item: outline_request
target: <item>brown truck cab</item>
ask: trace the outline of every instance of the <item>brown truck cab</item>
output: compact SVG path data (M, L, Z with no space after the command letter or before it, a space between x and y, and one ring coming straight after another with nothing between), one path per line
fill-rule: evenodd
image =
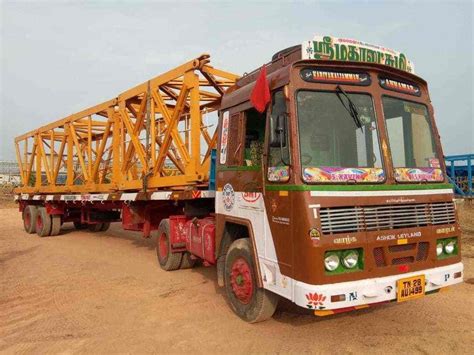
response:
M258 70L242 77L223 97L219 119L216 192L217 245L225 250L226 238L248 233L254 250L259 283L263 288L286 298L303 307L313 309L316 315L326 315L391 301L403 301L437 292L444 287L461 282L463 269L460 252L460 228L457 220L451 185L447 183L442 150L426 81L413 74L413 64L401 53L355 41L325 36L278 53L266 67L271 100L263 114L254 108L249 98L259 74ZM245 267L235 268L237 275L245 275ZM245 289L239 300L245 304ZM239 296L239 284L233 292Z

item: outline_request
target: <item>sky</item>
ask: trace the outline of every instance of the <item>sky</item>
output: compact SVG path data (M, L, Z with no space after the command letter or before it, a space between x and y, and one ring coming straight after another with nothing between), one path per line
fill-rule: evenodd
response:
M238 74L249 72L267 62L276 51L311 39L317 34L357 39L402 51L415 65L416 73L428 82L445 155L474 153L473 80L473 1L336 1L248 2L243 0L232 2L173 1L169 2L147 1L0 1L0 159L15 160L13 137L113 97L133 86L204 53L211 53L211 65Z

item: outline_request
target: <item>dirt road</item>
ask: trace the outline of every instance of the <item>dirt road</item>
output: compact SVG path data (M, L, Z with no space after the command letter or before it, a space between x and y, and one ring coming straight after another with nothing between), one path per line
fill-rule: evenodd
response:
M445 353L449 352L464 353L471 352L474 344L474 226L471 215L464 219L468 225L465 239L465 279L470 281L447 291L400 305L394 303L370 309L324 318L301 314L288 307L279 310L272 320L254 325L244 323L228 308L221 290L216 287L215 269L201 267L191 270L164 272L158 268L152 241L142 239L139 234L122 231L117 225L107 232L95 234L75 231L71 226L65 225L63 234L56 237L41 238L23 232L20 214L14 208L0 208L0 351L4 353L22 352L35 353L104 353L195 352L199 353L312 352L382 352L397 353L416 352Z

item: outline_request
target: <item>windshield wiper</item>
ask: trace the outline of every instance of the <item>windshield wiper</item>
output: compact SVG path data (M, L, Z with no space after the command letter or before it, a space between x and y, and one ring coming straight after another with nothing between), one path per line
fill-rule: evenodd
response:
M358 111L354 103L353 102L345 92L338 84L336 87L336 94L338 98L343 106L348 112L353 119L356 126L362 130L362 124L360 120ZM347 100L348 105L346 105L346 104L341 97L341 93Z

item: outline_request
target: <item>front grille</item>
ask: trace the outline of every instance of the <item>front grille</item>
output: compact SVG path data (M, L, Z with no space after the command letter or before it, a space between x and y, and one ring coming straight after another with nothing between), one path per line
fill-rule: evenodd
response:
M377 247L373 250L375 262L378 267L381 267L386 266L384 251L383 247Z
M392 265L397 265L413 263L414 261L414 257L412 256L408 256L406 257L396 258L392 259Z
M436 203L395 205L373 206L361 206L341 207L321 208L320 212L321 226L323 234L330 234L395 229L433 225L446 224L451 224L455 222L455 211L453 202L438 202Z
M393 245L388 247L390 252L398 252L411 250L415 249L416 245L416 243L411 243L411 244Z
M429 242L420 242L418 243L414 243L398 245L393 245L382 247L377 247L373 249L373 254L376 266L379 267L384 267L388 265L398 265L414 263L416 261L425 261L428 256L429 246Z
M416 257L416 261L423 261L427 259L428 255L429 243L427 242L420 242L418 245L418 251Z

